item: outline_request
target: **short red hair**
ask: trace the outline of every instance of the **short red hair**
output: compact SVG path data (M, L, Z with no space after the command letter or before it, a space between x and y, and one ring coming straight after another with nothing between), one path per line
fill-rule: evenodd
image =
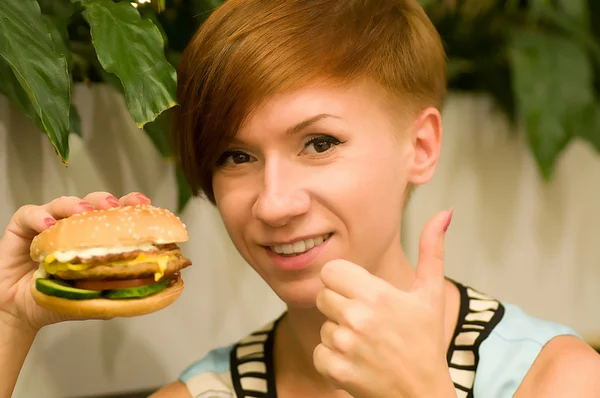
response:
M178 69L178 95L179 105L174 126L174 140L179 161L195 196L203 192L214 205L215 201L212 185L212 176L215 164L250 112L264 99L278 92L293 89L317 80L325 80L338 84L349 84L360 79L372 82L387 92L420 108L431 106L440 108L446 93L446 57L439 35L417 0L228 0L213 12L186 47Z

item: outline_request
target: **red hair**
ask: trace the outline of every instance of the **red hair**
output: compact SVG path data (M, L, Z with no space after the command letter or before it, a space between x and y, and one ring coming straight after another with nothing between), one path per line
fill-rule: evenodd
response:
M214 205L215 201L212 185L212 176L215 164L250 112L264 99L278 92L294 89L317 80L326 80L336 84L348 84L360 80L370 81L397 98L421 108L432 106L440 108L446 92L446 58L439 35L417 0L229 0L213 12L186 47L178 69L178 95L179 105L174 126L174 137L177 154L184 173L195 195L203 193Z

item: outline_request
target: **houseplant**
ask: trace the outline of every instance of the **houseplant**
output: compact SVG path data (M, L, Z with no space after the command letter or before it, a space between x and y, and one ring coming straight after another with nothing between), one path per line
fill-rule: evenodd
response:
M81 134L77 110L71 103L70 92L74 82L109 84L125 96L127 106L138 127L143 129L166 161L174 161L168 135L171 111L176 104L175 94L176 80L175 69L181 52L197 28L222 0L4 0L0 12L0 91L19 107L49 138L63 162L69 161L68 134ZM600 151L600 27L590 22L600 20L600 3L593 0L420 0L442 36L449 58L449 89L489 94L515 125L523 125L531 151L543 179L550 179L554 166L569 143L581 138ZM179 191L178 210L182 210L190 198L189 187L176 166Z

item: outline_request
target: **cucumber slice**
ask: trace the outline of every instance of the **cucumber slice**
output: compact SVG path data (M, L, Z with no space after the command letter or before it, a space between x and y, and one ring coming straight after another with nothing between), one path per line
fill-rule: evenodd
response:
M57 280L42 278L36 280L36 289L41 292L47 295L65 298L75 300L80 300L91 299L99 297L101 293L100 291L82 289L74 288L65 282Z
M107 298L112 299L139 298L148 296L159 292L163 290L167 287L169 283L169 278L152 284L136 287L120 289L112 290L106 290L102 292L102 295Z

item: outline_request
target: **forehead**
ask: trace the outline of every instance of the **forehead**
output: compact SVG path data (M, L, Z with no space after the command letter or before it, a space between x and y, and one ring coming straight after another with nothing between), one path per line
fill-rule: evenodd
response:
M391 99L383 91L365 83L358 83L349 85L317 84L306 86L276 94L266 99L250 113L238 132L238 139L257 131L270 130L282 131L287 129L292 125L321 114L327 114L346 122L353 123L372 118L382 118L391 119L392 115L389 111ZM333 118L324 118L321 120L328 120Z

